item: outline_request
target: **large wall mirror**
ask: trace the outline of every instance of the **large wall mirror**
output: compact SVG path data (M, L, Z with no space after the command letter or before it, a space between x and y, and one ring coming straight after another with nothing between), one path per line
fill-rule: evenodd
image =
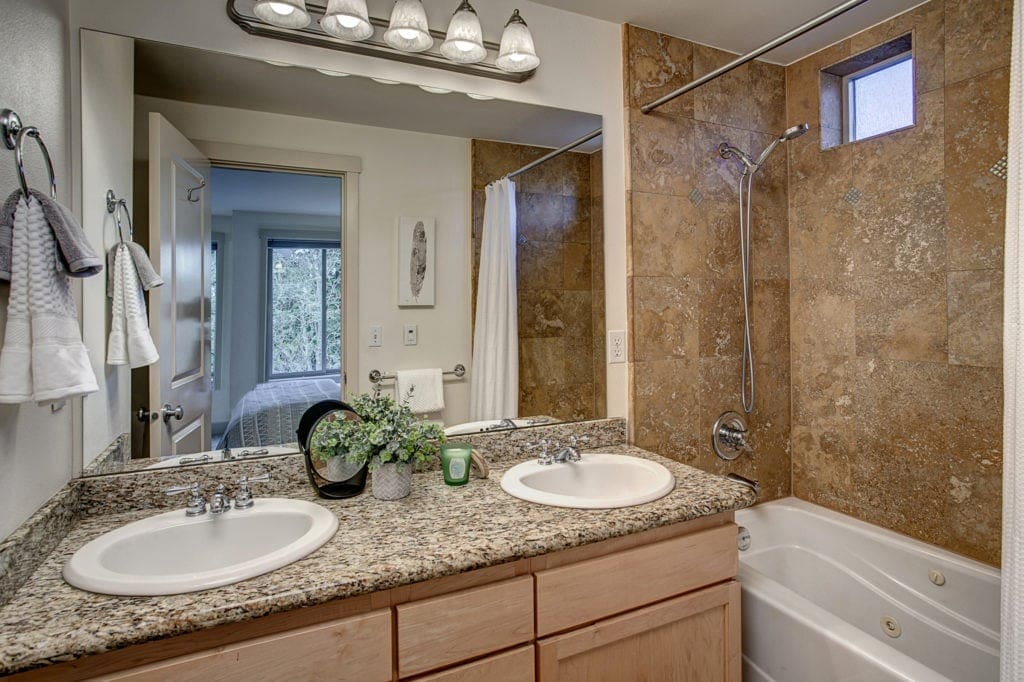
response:
M518 405L501 418L473 421L470 408L475 310L488 184L601 126L601 116L378 80L82 30L82 220L96 247L126 254L142 275L147 257L164 283L144 291L145 313L126 313L125 365L108 365L112 314L139 290L133 281L87 282L83 290L84 330L102 386L83 403L83 475L183 466L296 452L298 417L314 402L375 390L395 393L398 371L442 368L443 407L423 414L455 434L605 417L606 411L605 322L601 137L516 176ZM156 361L136 344L147 327ZM106 191L112 191L115 211L107 213Z

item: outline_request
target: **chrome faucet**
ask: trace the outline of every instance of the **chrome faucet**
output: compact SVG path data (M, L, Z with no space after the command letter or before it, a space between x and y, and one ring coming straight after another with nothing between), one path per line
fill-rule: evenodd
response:
M205 514L207 510L207 504L198 482L195 482L190 484L181 486L175 486L164 491L167 496L183 493L189 493L189 499L186 508L186 516L191 517L199 516Z
M526 449L529 450L540 448L542 452L538 458L538 464L546 466L555 463L577 462L581 460L581 455L578 449L579 444L585 442L590 439L583 437L569 436L568 445L563 446L552 441L544 439L528 445ZM553 454L551 451L552 447L557 449Z
M226 493L224 484L219 484L209 502L209 509L210 513L216 515L226 512L231 509L230 498Z

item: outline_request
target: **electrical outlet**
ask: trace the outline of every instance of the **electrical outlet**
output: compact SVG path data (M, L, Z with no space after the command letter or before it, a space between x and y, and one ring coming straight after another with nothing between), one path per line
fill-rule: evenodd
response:
M382 347L382 325L371 325L369 329L369 347Z
M405 325L403 337L404 339L404 345L409 346L414 346L418 344L418 325Z
M626 346L625 331L621 330L608 331L608 362L611 364L626 363Z

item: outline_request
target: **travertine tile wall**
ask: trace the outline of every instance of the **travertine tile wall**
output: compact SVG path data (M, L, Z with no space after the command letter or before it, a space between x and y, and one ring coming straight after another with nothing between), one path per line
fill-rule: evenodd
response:
M739 409L742 328L737 183L741 168L717 154L717 146L725 140L743 149L760 150L786 127L784 68L756 61L645 116L639 106L698 77L732 58L731 54L628 25L624 30L626 119L628 127L627 212L629 297L631 328L631 442L701 468L722 473L733 471L761 480L766 500L790 494L790 397L787 166L785 153L775 153L756 181L753 215L757 226L752 261L755 370L757 374L757 407L749 420L758 454L725 464L710 448L710 426L721 412Z
M787 121L808 121L813 130L789 146L793 484L797 496L991 563L999 563L1001 491L1001 398L1002 271L1005 183L988 170L1006 152L1011 0L935 0L787 67ZM819 143L818 70L912 30L917 90L917 122L912 129L822 151ZM851 187L863 194L857 202L843 199Z
M520 397L519 412L520 416L547 415L563 419L591 419L605 416L603 233L600 210L596 224L592 224L594 201L600 205L600 196L593 196L593 187L601 188L600 154L566 153L517 177L518 244L517 251ZM486 184L546 153L548 149L474 139L472 146L473 199L473 299L475 303ZM596 168L596 179L592 179L592 166Z

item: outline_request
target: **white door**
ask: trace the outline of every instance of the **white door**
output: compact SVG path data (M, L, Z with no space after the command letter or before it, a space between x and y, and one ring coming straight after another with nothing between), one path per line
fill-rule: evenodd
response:
M208 273L210 246L209 160L159 113L149 113L149 248L151 257L165 281L164 286L151 290L149 313L151 329L160 354L160 361L149 367L150 409L161 417L151 421L149 437L150 456L155 457L205 451L211 448L211 386L209 364L210 283Z

